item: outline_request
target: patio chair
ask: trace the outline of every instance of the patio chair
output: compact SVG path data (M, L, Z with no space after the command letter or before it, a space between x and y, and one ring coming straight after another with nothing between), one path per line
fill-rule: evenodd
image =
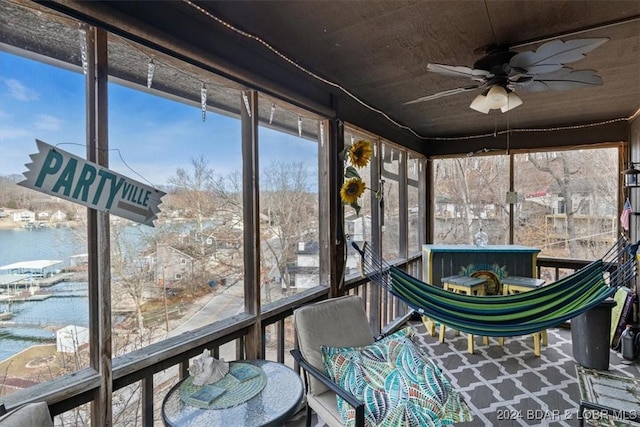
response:
M356 425L389 423L417 426L421 425L446 424L471 420L472 416L467 406L439 369L413 341L413 330L409 326L375 341L370 328L363 301L358 295L331 299L299 308L293 313L298 346L291 353L304 372L304 380L307 400L306 425L311 426L312 409L328 426Z
M368 323L362 299L357 296L347 296L331 299L299 308L294 313L294 323L299 348L291 351L293 357L303 370L307 402L306 415L306 427L311 426L312 410L330 426L344 426L337 406L336 394L340 396L356 409L356 426L364 426L364 404L356 399L353 395L340 387L325 374L321 346L341 347L354 346L364 346L374 343L374 338Z

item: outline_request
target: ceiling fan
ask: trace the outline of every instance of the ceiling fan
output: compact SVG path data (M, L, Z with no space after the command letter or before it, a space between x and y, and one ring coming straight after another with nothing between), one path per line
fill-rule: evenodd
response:
M486 50L486 55L474 63L473 68L428 63L427 71L455 77L464 77L472 79L476 84L443 91L403 103L408 105L479 89L485 89L470 103L470 108L486 114L492 109L499 109L504 113L522 104L522 99L515 93L520 91L539 92L549 90L569 90L584 87L603 85L602 79L595 70L574 70L563 65L585 58L585 54L605 43L609 38L574 39L566 42L558 39L547 42L534 51L512 52L507 45L491 45Z

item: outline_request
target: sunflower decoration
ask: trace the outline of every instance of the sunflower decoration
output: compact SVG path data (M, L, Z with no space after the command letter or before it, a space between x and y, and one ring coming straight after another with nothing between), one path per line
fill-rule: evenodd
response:
M341 188L340 193L341 200L355 209L357 216L361 208L358 202L359 198L367 188L365 183L360 176L356 168L362 168L368 165L373 153L372 142L365 140L360 140L347 147L340 153L341 160L346 164L348 159L349 164L345 169L344 176L346 178Z
M359 140L352 145L348 150L349 159L352 165L359 168L365 167L369 162L373 153L372 145L369 141L363 140Z
M344 203L352 205L357 202L359 197L362 195L366 188L365 184L360 177L353 177L347 179L344 183L340 191L340 196Z

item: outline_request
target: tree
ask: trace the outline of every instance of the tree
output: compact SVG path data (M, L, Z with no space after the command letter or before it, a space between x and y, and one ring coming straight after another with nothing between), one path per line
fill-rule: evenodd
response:
M531 154L527 155L528 162L537 170L546 174L550 177L552 184L552 189L563 203L562 209L558 208L559 213L564 213L566 220L566 244L568 248L568 256L576 258L588 258L598 254L600 250L599 245L593 245L588 243L595 241L602 230L598 230L598 224L592 224L588 231L579 228L576 224L576 217L580 214L596 217L614 215L617 198L617 181L615 177L615 170L617 166L617 157L614 150L581 150ZM584 238L585 233L589 239ZM609 206L611 209L602 208ZM592 250L587 249L592 245Z
M207 160L202 155L191 160L191 170L178 168L175 175L167 181L175 187L172 195L175 199L173 203L182 212L184 217L195 220L195 227L188 231L190 237L180 244L170 243L194 258L196 267L196 276L202 278L201 282L206 283L210 277L240 273L242 258L239 253L241 246L231 242L237 241L242 229L242 207L240 174L236 171L225 177L217 176L214 170L210 168Z
M125 295L129 297L135 308L136 321L138 330L142 333L144 330L144 320L142 307L146 299L145 292L148 293L150 287L153 283L146 260L138 250L139 246L126 232L125 226L114 224L111 228L111 263L112 275L114 279L112 296L114 300L114 305L120 303L127 304L123 297Z
M301 162L292 162L274 161L261 172L261 209L266 217L263 235L263 260L272 259L280 277L288 287L290 280L289 263L295 261L298 242L318 241L318 224L314 219L318 217L317 197L312 195L309 182L310 174Z

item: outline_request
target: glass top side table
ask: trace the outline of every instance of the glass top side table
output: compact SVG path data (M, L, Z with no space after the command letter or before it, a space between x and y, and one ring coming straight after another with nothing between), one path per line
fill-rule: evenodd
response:
M254 365L262 369L267 379L266 384L260 393L248 400L235 406L222 409L202 409L185 403L180 397L179 388L186 379L181 381L172 387L165 398L162 407L162 415L165 425L173 427L220 426L228 427L240 425L245 426L279 426L294 415L303 399L303 385L300 376L286 365L275 362L262 360L241 360L240 362Z
M578 414L580 421L580 426L584 425L585 419L589 425L622 426L638 426L640 421L640 378L618 375L605 371L590 369L576 364L576 371L580 392L580 405Z

